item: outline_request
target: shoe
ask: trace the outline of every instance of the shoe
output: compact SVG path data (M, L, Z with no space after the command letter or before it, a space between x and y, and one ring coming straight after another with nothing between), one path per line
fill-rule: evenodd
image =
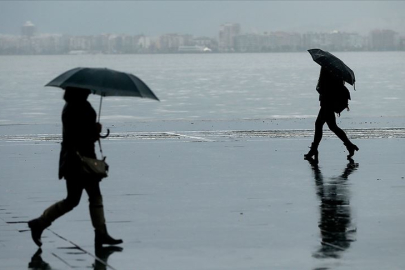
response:
M124 242L120 239L115 239L110 236L105 227L105 230L100 231L96 230L95 233L95 244L96 248L101 247L103 246L101 245L114 245L121 244Z
M41 236L44 230L50 225L38 218L36 219L34 219L28 222L28 225L31 230L31 235L33 240L38 247L41 247L42 245Z
M359 148L355 145L352 143L351 142L343 144L345 145L349 153L350 154L346 156L349 158L350 158L354 155L355 151L359 151Z
M313 142L310 148L310 151L306 154L304 155L304 159L307 160L315 160L313 161L318 162L318 154L317 145L316 147L314 143Z

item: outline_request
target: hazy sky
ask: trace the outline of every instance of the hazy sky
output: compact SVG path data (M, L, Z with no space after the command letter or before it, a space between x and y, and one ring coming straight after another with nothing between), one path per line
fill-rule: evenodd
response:
M371 30L387 28L405 34L405 1L190 1L181 1L0 1L0 34L20 34L20 28L28 20L35 24L39 32L81 35L87 34L115 33L157 35L167 33L192 34L198 36L216 36L220 25L227 22L240 22L243 32L295 31L299 32L314 31L329 31L336 30L366 33Z

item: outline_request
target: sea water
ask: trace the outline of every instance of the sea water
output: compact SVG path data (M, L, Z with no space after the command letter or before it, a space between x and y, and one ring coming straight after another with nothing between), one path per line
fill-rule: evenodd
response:
M139 55L66 55L44 56L0 56L0 125L17 124L37 124L60 123L60 114L64 104L62 89L43 86L63 72L76 67L105 67L135 74L145 82L159 98L161 102L133 97L103 97L101 116L101 122L105 123L128 122L148 120L228 120L251 119L292 118L315 118L319 109L318 94L315 89L317 82L320 68L306 52L294 53L220 54L161 54ZM351 85L345 84L351 91L350 112L343 112L343 117L405 117L404 99L405 95L405 52L336 52L335 54L354 70L356 77L356 91ZM100 101L100 96L90 95L90 102L98 112Z

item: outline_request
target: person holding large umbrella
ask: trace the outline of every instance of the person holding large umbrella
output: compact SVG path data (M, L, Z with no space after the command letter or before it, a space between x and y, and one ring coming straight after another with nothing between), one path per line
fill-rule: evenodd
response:
M90 176L82 171L80 156L96 159L95 148L95 142L99 141L102 126L97 120L97 114L87 99L91 92L104 96L113 95L147 97L157 99L151 90L138 78L133 75L108 69L90 68L76 68L62 74L46 85L65 89L64 98L66 102L62 112L62 122L63 126L61 150L59 164L59 179L66 179L67 194L66 198L48 207L41 216L28 222L32 238L38 246L42 245L41 238L42 232L57 219L71 210L79 204L84 189L88 193L89 199L89 207L92 224L95 230L95 244L96 248L106 245L114 245L122 243L122 240L113 238L108 234L104 214L103 202L99 184L102 178L95 176Z
M340 113L344 107L348 107L347 103L350 98L350 94L344 84L346 81L354 85L355 79L353 71L348 67L339 59L330 53L317 49L313 49L309 51L314 61L321 65L320 75L316 89L319 93L320 107L321 107L315 122L315 130L314 139L311 145L310 150L304 157L306 159L313 159L318 162L318 147L321 141L323 134L323 126L326 122L331 131L335 133L342 141L346 147L349 153L348 158L351 158L359 148L350 141L344 131L337 126L335 112ZM343 100L343 108L340 105Z

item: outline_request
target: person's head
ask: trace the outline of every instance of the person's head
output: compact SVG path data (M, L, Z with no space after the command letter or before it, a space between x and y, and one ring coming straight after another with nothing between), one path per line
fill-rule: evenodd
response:
M335 75L327 69L323 67L321 67L320 76L319 80L320 79L324 83L332 84L333 85L344 84L344 80Z
M91 92L89 89L86 89L74 87L66 87L65 90L64 97L63 97L66 102L79 102L86 101L88 97Z

